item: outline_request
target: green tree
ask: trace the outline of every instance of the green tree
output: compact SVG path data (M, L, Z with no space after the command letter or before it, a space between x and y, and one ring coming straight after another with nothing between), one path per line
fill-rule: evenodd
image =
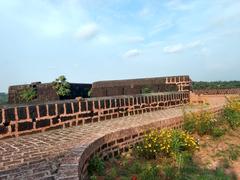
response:
M71 94L70 85L69 83L64 75L59 76L53 83L54 90L55 88L57 93L57 94L62 97L67 96L69 96Z

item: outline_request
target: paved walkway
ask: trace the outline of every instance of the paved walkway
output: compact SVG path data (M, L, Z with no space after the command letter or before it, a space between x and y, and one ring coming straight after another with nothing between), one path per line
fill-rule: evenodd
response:
M57 172L61 159L68 154L68 152L79 144L86 145L93 139L115 131L124 129L126 128L135 127L153 122L160 121L163 119L170 118L182 115L183 113L182 107L178 107L144 114L140 115L124 117L123 118L113 119L97 123L63 129L54 130L42 133L41 133L2 140L0 140L0 180L5 179L25 179L29 180L34 179L54 179L54 175ZM224 104L226 101L224 97L217 100L213 96L210 102L212 106ZM199 110L199 107L191 107L191 110Z

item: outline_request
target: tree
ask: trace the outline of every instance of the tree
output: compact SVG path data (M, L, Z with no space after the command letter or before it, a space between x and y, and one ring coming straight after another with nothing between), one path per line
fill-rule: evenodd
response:
M53 85L54 89L56 89L57 96L58 95L61 97L69 96L71 94L70 85L65 76L63 75L59 76L53 83Z

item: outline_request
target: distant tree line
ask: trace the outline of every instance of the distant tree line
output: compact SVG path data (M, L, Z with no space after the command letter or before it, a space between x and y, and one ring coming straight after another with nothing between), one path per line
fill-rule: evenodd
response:
M240 81L217 81L207 82L201 81L197 82L195 80L192 84L192 86L193 90L206 89L225 89L236 88L240 88Z

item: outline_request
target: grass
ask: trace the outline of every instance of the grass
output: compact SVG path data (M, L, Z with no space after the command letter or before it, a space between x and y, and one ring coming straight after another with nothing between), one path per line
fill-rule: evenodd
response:
M222 157L229 160L234 161L238 160L238 159L240 156L240 145L236 145L232 144L230 145L229 145L227 149L223 150L217 152L215 156L218 157Z
M228 175L224 172L224 168L228 165L218 167L214 170L209 169L201 167L193 161L192 156L187 156L184 160L184 162L180 169L179 168L176 163L172 158L158 159L150 161L151 160L142 159L133 155L128 161L128 164L123 165L123 162L127 160L123 157L115 161L119 162L113 165L109 162L107 162L105 174L104 179L107 180L113 180L117 178L123 180L132 179L134 178L142 180L159 180L159 176L163 180L172 180L170 179L179 180L216 180L214 179L221 180L231 180L237 178L232 174ZM96 179L93 176L92 179Z

